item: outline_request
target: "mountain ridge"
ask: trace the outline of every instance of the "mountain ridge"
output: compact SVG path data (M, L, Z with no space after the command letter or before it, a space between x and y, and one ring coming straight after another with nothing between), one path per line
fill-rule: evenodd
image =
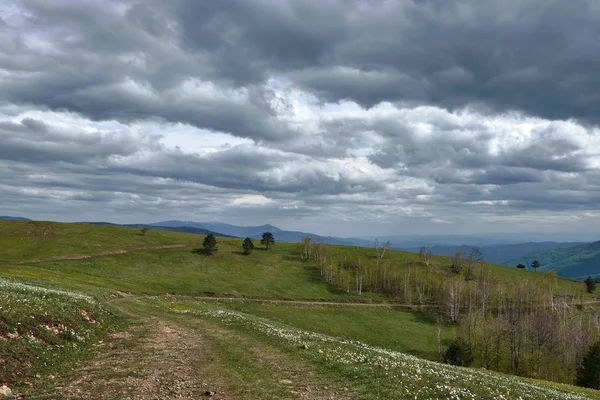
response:
M298 242L303 238L309 236L318 241L328 244L333 244L353 246L370 247L373 245L373 241L351 238L343 238L331 236L323 236L307 232L283 230L271 224L267 224L256 226L241 226L217 222L201 222L189 221L171 220L152 223L147 225L154 226L183 227L187 226L202 229L217 229L222 233L238 237L249 237L253 239L260 239L263 232L273 232L276 241L291 242Z

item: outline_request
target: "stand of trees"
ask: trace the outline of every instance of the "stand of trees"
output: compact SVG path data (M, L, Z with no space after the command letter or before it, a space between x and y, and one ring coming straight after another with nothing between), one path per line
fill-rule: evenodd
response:
M300 241L300 254L303 259L314 263L325 281L349 293L361 295L365 292L384 293L405 304L436 306L439 314L450 323L456 324L460 342L454 347L468 348L472 353L472 365L519 375L570 383L574 382L578 368L589 347L600 337L600 310L583 304L584 284L579 291L569 293L558 289L557 277L552 272L533 279L525 277L510 281L494 279L491 268L483 262L479 253L475 248L469 255L455 254L450 265L436 265L435 259L423 248L417 260L408 257L402 262L387 260L381 245L377 242L370 256L363 250L331 254L328 247L308 237ZM460 358L460 363L471 358Z

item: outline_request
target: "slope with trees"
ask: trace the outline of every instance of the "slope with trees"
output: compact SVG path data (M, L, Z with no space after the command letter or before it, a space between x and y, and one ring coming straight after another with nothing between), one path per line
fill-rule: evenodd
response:
M456 325L460 338L472 351L474 365L509 373L564 382L573 382L581 356L598 337L600 330L600 312L595 306L583 306L586 286L582 283L569 290L559 287L560 279L553 274L542 274L531 271L519 271L521 278L501 279L497 274L499 268L484 263L477 248L473 248L467 256L455 257L449 266L446 260L433 257L423 248L417 259L407 257L403 260L381 258L376 248L369 255L365 250L339 249L334 253L331 248L305 238L299 245L302 258L315 264L324 281L342 291L360 296L366 293L382 293L402 303L425 307L435 305L446 320Z
M600 275L600 241L598 242L588 243L575 246L549 250L533 253L523 257L512 260L507 265L515 265L520 264L530 265L533 260L538 260L541 264L539 269L541 273L551 270L555 270L557 275L567 277L584 279L588 276L593 276Z

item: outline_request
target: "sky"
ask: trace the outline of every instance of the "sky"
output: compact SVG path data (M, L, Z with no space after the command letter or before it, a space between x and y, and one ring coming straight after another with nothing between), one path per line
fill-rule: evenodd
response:
M170 219L225 222L246 225L273 224L281 228L341 236L507 233L540 232L560 236L597 234L600 219L600 4L597 0L393 0L147 0L141 1L85 0L10 0L0 2L0 214L64 221L152 222Z

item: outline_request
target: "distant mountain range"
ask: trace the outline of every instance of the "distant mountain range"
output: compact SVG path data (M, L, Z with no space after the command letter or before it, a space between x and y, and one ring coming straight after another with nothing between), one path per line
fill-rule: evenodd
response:
M248 237L259 240L264 232L270 232L274 234L276 241L289 242L298 242L304 237L309 236L318 241L329 244L369 247L373 245L373 241L360 239L332 237L333 236L322 236L310 233L298 231L286 231L269 224L257 226L239 226L216 222L201 222L172 220L153 223L149 224L151 226L158 227L158 226L175 228L186 227L191 227L199 229L205 229L241 238Z
M0 215L0 220L4 220L19 221L30 221L30 219L21 217L2 216L1 217Z
M559 276L584 279L588 276L595 276L600 275L600 241L580 244L574 246L550 249L529 254L523 257L517 258L510 262L511 266L520 263L529 266L534 259L540 262L540 271L547 271L554 269Z
M511 266L515 266L520 262L514 262L515 259L528 256L529 254L554 249L574 246L584 244L577 242L530 242L528 243L504 244L500 245L482 246L479 247L485 261L497 264L502 264ZM463 245L459 246L438 246L426 247L432 254L444 256L451 256L458 252L468 255L473 247L472 245ZM405 250L416 252L420 250L419 246L414 248L406 248Z

